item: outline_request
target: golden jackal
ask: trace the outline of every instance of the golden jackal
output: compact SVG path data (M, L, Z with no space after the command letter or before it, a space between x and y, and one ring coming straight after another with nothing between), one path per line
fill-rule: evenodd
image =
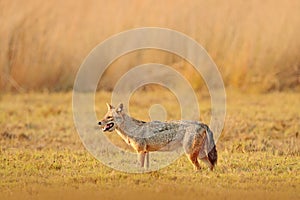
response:
M103 131L111 131L116 130L119 135L125 142L133 147L140 156L141 167L144 167L145 156L147 155L147 167L149 167L149 151L170 151L182 146L189 159L194 166L195 170L199 170L200 166L198 160L199 159L205 162L212 171L217 161L217 152L212 132L207 125L204 124L197 121L188 121L184 120L165 122L156 121L146 122L135 119L126 114L123 108L123 104L121 104L116 108L108 104L107 103L108 111L104 118L98 123L102 128Z

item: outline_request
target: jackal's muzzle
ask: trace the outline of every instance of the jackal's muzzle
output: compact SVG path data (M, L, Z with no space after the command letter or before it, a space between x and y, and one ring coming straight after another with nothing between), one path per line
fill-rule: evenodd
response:
M105 122L107 123L100 121L99 120L98 124L101 128L102 126L102 131L105 131L103 132L108 131L110 132L114 130L115 123L113 121Z

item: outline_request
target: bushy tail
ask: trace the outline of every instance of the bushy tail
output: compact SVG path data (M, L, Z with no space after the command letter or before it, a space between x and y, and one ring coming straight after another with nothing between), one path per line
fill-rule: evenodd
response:
M214 166L218 163L217 162L218 157L216 147L214 140L212 131L210 130L208 126L204 127L206 128L208 143L209 143L208 148L209 152L208 154L208 158L212 165Z
M217 162L218 157L217 152L215 144L214 146L210 151L208 154L208 158L212 165L214 166L218 163Z

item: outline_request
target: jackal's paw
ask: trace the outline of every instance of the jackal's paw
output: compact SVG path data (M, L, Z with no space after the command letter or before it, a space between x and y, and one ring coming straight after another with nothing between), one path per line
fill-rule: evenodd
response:
M194 172L197 173L202 171L201 167L197 168L194 168Z

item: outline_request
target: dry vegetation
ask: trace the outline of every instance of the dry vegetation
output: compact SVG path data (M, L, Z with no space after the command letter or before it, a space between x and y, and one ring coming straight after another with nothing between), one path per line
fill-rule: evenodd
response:
M74 77L76 72L84 58L94 46L108 37L121 31L144 26L153 26L169 28L183 32L194 38L206 49L218 66L227 85L244 89L250 87L260 91L278 90L299 87L300 61L299 53L300 45L300 19L299 14L300 2L296 0L284 1L279 0L262 2L258 0L250 1L235 0L227 1L186 1L182 0L152 1L105 1L83 0L75 1L67 0L62 2L57 0L45 2L32 0L24 1L19 0L15 1L1 0L0 5L0 16L1 20L0 35L0 68L1 74L0 89L21 91L34 90L59 90L72 88ZM179 60L170 55L162 54L156 51L147 53L140 62L155 62L173 65ZM113 65L122 73L127 69L138 64L135 58L144 53L140 52L124 58ZM116 74L116 70L112 70L110 76L113 72L116 77L105 82L104 89L111 89L111 85L120 74ZM187 70L186 75L192 76L192 70ZM194 80L196 87L198 80Z
M271 198L288 199L299 199L300 173L300 154L299 117L300 109L298 102L300 95L295 93L280 93L244 96L240 93L228 92L228 107L224 130L217 144L219 152L219 160L216 170L212 173L205 168L199 173L195 173L187 158L183 156L171 165L156 172L144 174L128 174L116 171L105 166L91 155L87 151L83 146L73 125L70 93L49 93L7 94L1 96L0 114L0 193L6 198L51 198L78 198L82 197L112 199L121 199L125 196L139 198L142 193L145 199L162 198L193 199L202 197L206 199L238 199L242 196L259 199ZM167 92L161 93L145 91L140 91L132 96L131 105L132 115L140 119L147 120L149 106L154 103L160 103L168 109L168 117L175 119L179 118L178 112L171 111L178 105ZM111 93L101 92L96 94L97 118L102 117L106 111L105 101L109 101ZM210 99L204 96L199 96L203 121L208 123L210 116ZM139 100L142 95L145 99L141 104ZM125 144L120 141L114 141L121 146ZM111 134L110 138L114 139L118 138Z
M126 198L165 199L171 196L175 199L240 199L241 196L253 199L300 199L300 115L299 96L300 82L300 0L249 1L237 0L224 1L210 0L190 1L182 0L148 1L132 0L116 1L86 0L70 1L0 0L0 195L0 199L27 199L85 198L122 199ZM219 68L227 88L227 112L224 130L217 144L219 152L219 160L216 170L212 173L204 170L196 174L185 156L179 159L171 165L156 172L144 174L127 174L110 169L97 160L83 147L73 123L71 91L76 73L81 63L93 47L110 36L129 29L150 26L169 28L185 33L202 44ZM202 79L187 62L177 56L161 51L148 49L130 53L114 61L99 83L99 91L96 95L96 112L99 119L106 111L105 102L110 102L111 95L109 91L124 72L130 68L148 62L165 64L173 67L188 79L197 93L201 111L201 120L208 123L210 118L210 98ZM130 111L133 116L143 120L148 120L148 109L153 104L162 104L168 112L168 119L180 119L178 105L174 95L163 90L149 87L142 89L133 95L130 102ZM107 136L120 146L125 145L119 138L112 134Z

